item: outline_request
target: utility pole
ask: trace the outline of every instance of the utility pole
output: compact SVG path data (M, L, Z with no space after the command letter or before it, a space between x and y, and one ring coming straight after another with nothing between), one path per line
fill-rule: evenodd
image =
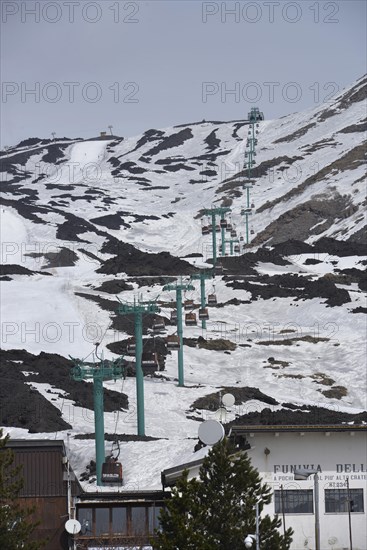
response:
M199 274L194 274L191 276L191 280L200 280L200 286L201 304L201 308L204 309L206 305L205 283L205 280L214 278L214 270L208 271L202 270ZM202 328L206 330L206 320L202 320Z
M184 372L183 349L183 334L182 311L182 291L191 290L195 290L194 286L189 283L182 283L182 276L179 283L177 280L176 283L169 283L163 287L163 291L176 291L177 324L177 334L179 339L178 360L178 386L183 388L184 384Z
M102 466L105 460L104 418L103 380L115 380L124 376L124 371L121 365L121 358L114 361L105 361L102 359L99 365L92 365L73 359L75 364L71 372L73 379L77 381L92 379L93 383L94 410L95 432L96 473L98 486L102 486Z
M160 312L160 308L153 302L143 302L134 298L134 303L132 304L120 302L120 306L118 308L118 313L122 315L134 314L134 320L135 338L136 382L137 410L138 436L145 436L145 424L144 401L144 377L142 367L142 349L143 351L142 334L143 330L142 325L142 320L143 314Z
M216 266L217 259L216 236L216 216L220 216L222 221L225 221L225 214L232 210L228 207L213 207L209 209L204 209L204 215L211 217L212 233L213 257L213 266ZM225 226L222 222L221 232L222 230L222 255L225 255L225 245L224 240Z

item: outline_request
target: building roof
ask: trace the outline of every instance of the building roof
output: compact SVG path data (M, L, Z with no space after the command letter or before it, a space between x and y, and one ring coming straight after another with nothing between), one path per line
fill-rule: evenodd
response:
M99 501L100 502L122 502L120 501L144 502L162 500L163 498L167 498L167 494L161 490L140 490L136 491L130 491L108 492L104 491L88 492L78 495L79 503L86 503Z
M66 454L65 445L63 440L34 439L11 439L7 442L6 447L15 448L33 448L31 447L40 448L45 448L49 447L58 448L62 451L65 456Z
M324 433L329 432L367 432L367 424L358 425L352 424L337 424L323 425L318 425L235 425L231 426L228 436L239 434L258 433L271 433L294 432L320 432Z
M23 479L23 486L19 493L19 497L55 497L67 495L67 459L65 445L63 440L31 440L11 439L6 444L6 448L11 449L14 454L14 460L13 465L16 467L21 466L19 477ZM72 494L83 491L74 474L73 470L69 467Z
M205 457L203 457L196 460L175 466L171 468L163 470L161 473L161 481L163 487L169 487L175 485L176 481L180 478L185 470L189 470L190 471L195 468L199 469L202 464Z

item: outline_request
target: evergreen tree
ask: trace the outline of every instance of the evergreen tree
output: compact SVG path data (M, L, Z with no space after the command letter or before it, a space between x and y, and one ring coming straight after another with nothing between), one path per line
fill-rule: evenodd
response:
M258 503L259 515L265 505L271 502L271 488L262 482L257 470L252 467L247 454L234 454L226 438L210 450L200 469L198 479L188 480L188 471L183 474L172 492L172 498L167 501L167 508L162 510L160 516L161 527L153 544L155 550L241 550L245 548L244 540L248 534L256 534L256 520L255 503ZM288 529L284 537L278 530L282 521L276 516L272 518L267 515L259 519L260 548L268 550L288 550L292 539L293 529Z
M5 550L38 550L44 546L44 544L30 540L31 535L38 524L31 521L29 517L33 514L33 509L22 509L16 501L16 499L23 485L23 480L19 477L22 467L13 467L14 458L14 454L11 449L5 449L9 436L3 437L3 430L0 428L0 548Z

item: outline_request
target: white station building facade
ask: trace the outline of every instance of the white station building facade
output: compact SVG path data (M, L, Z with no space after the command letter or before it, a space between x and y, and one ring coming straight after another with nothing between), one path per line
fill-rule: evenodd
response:
M319 528L320 550L367 550L367 425L345 425L283 426L258 426L240 425L232 427L229 436L238 446L246 451L251 459L252 465L257 468L262 478L273 490L272 503L264 508L264 513L271 515L278 514L284 521L286 528L292 527L294 532L291 550L316 550L315 527L318 515ZM198 473L202 459L191 463L162 472L162 483L170 486L185 468L189 469L189 477L195 477ZM306 470L317 472L316 487L314 473L300 481L295 479L295 471ZM315 504L315 487L318 494L318 514Z

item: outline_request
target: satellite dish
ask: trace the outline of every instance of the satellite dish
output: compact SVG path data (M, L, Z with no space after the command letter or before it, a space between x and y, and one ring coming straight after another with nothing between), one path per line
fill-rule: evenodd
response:
M74 519L70 519L66 522L65 527L66 531L70 534L74 534L72 535L78 534L81 530L81 525L79 521Z
M222 400L223 405L227 407L232 407L235 403L235 398L232 394L228 393L227 393L223 395Z
M199 439L206 445L213 445L223 439L225 432L223 427L221 423L216 420L207 420L200 425L198 432Z

